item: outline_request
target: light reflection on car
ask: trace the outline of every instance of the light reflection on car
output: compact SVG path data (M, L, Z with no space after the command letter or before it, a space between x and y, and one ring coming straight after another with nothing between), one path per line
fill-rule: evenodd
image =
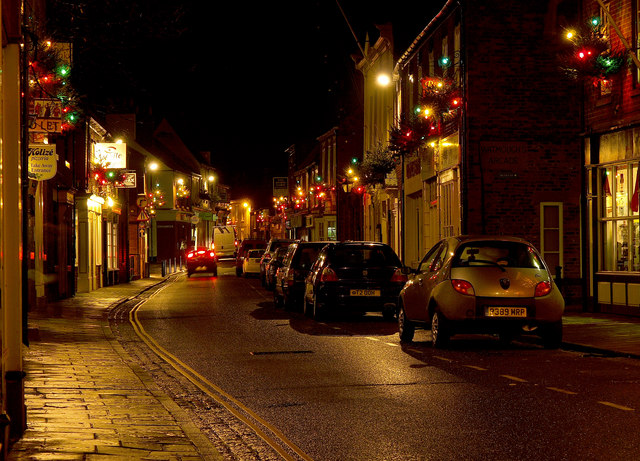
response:
M562 340L562 317L564 310L564 299L549 270L538 252L531 243L515 237L459 236L445 239L437 243L424 257L401 292L398 313L399 337L404 342L412 341L416 327L430 328L434 347L444 347L451 337L458 333L497 333L504 344L508 344L515 336L523 332L534 332L541 336L545 348L558 348Z
M275 286L275 282L276 274L278 268L282 267L284 257L288 251L288 247L281 247L276 250L273 258L267 263L265 273L265 288L268 290L273 290Z
M260 272L260 264L261 258L264 252L264 249L250 249L246 254L243 261L243 273L245 277L254 276L259 276Z

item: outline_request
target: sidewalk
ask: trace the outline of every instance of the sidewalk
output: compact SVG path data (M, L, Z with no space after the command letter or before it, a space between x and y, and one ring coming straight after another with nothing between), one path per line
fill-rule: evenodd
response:
M126 359L127 354L112 334L106 315L111 307L165 280L155 271L150 278L104 288L50 304L43 310L29 314L29 325L32 338L24 356L26 374L25 389L29 428L10 451L8 460L39 460L44 459L67 460L135 459L170 460L223 459L211 443L195 426L177 404L168 397L143 370L131 368ZM598 314L585 314L569 309L564 318L564 348L608 355L618 355L640 359L640 318Z
M222 459L211 443L195 426L177 404L168 397L142 369L134 369L125 361L127 354L112 334L107 316L110 307L165 280L157 273L148 278L80 294L72 298L49 304L44 310L29 313L30 346L24 349L25 383L28 428L21 439L12 446L8 460L39 460L44 459L67 460L131 459L182 460Z

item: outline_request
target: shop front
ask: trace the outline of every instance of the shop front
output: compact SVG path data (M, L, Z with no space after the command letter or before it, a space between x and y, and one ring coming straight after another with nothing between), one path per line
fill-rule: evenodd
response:
M593 270L591 289L595 310L612 313L640 316L640 220L638 195L640 182L638 171L640 156L637 142L640 137L640 127L592 137L586 144L586 158L594 163L587 162L589 182L589 206L588 211L591 223L590 232L591 251L589 256Z

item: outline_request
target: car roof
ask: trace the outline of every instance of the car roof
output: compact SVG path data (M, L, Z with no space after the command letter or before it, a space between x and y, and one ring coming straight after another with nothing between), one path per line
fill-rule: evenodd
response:
M498 235L474 234L470 234L468 235L461 235L452 237L461 243L475 241L488 241L486 240L497 241L512 242L523 243L531 246L530 242L522 238L514 236Z

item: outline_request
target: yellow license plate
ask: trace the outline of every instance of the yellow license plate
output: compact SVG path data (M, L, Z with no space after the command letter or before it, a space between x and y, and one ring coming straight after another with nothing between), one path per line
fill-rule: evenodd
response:
M527 311L525 307L485 307L485 315L489 317L527 317Z
M366 289L351 289L350 292L350 296L380 296L380 290Z

